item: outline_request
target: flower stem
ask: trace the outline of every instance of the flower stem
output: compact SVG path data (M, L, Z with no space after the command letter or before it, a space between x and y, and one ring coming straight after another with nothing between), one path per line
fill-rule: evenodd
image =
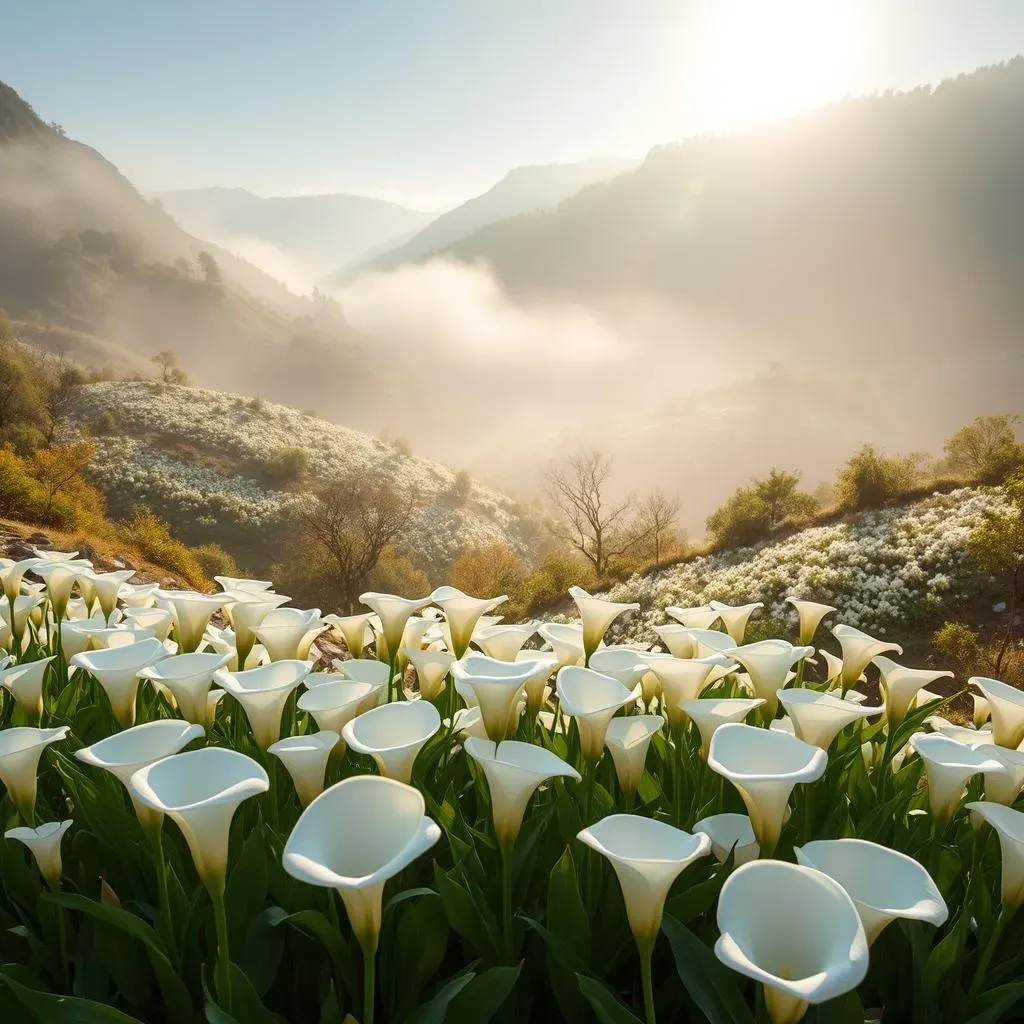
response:
M640 962L646 1024L656 1024L656 1018L653 995L652 966L653 941L641 945L640 950Z
M158 887L157 930L162 936L167 947L167 952L176 958L175 944L171 922L171 910L169 901L167 871L162 840L162 821L161 827L153 829L150 833L152 844Z
M988 971L1002 935L1012 913L1005 905L1001 910L991 935L979 958L978 965L968 993L968 1002L972 1001L979 993Z
M362 1024L373 1024L375 1007L375 955L364 950L364 964L363 1009Z
M230 1012L231 1006L229 945L227 920L224 893L224 881L221 879L208 885L213 905L217 937L217 964L215 973L217 994L222 1006Z
M510 965L514 961L512 926L512 870L513 848L511 844L502 843L500 847L502 864L502 912L503 934Z

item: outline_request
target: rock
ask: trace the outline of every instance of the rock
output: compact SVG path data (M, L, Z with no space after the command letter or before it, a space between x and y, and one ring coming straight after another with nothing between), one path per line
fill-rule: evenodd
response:
M130 570L135 571L136 567L125 555L119 555L111 559L111 564L115 570Z
M35 546L46 548L48 549L52 547L52 540L45 534L37 531L29 535L26 539L27 542Z
M20 560L35 557L35 551L33 546L23 540L17 538L7 544L7 556L15 560Z
M78 545L78 554L80 558L84 558L94 562L98 561L100 557L95 547L90 544L83 542Z
M992 611L997 614L1003 614L1007 609L1007 602L999 602L992 606Z

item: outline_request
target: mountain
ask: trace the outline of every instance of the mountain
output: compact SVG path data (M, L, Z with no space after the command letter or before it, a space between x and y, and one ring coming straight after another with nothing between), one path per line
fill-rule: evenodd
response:
M338 305L320 296L303 300L248 262L184 232L158 204L147 202L104 156L44 122L12 88L0 83L0 302L26 340L62 350L84 363L109 367L119 373L139 372L159 350L174 349L182 367L199 381L310 404L335 399L360 382L352 407L356 418L360 400L372 401L374 381L359 350L359 338L346 324Z
M566 164L524 166L513 170L488 191L439 216L406 242L378 255L372 255L351 266L341 266L325 283L329 285L340 285L359 272L388 270L444 250L453 243L494 222L541 210L549 210L589 185L609 179L635 166L636 160L605 158Z
M317 281L331 269L355 260L368 250L385 246L415 234L432 220L434 215L370 197L341 194L262 198L240 188L212 188L159 192L156 197L165 209L185 230L218 243L229 250L251 254L254 261L269 257L291 265L295 275L303 275L309 281ZM263 247L269 247L274 251L268 255Z

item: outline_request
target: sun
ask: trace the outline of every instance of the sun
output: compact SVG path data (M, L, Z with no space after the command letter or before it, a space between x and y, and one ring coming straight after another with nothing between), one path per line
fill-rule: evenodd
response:
M695 46L690 49L697 59L686 71L699 122L709 130L725 130L784 116L839 98L849 91L863 26L855 4L837 0L715 0L707 5L696 26Z

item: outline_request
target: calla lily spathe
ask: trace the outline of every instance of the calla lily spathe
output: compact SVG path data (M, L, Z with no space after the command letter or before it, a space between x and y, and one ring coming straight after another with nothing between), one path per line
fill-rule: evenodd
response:
M116 607L118 596L123 585L135 574L135 570L120 570L101 573L85 570L80 577L88 579L95 601L99 604L102 615L108 620Z
M171 656L141 670L138 677L165 686L172 695L180 713L187 721L207 727L213 724L208 715L208 695L215 673L226 667L232 655L205 652Z
M329 758L340 740L339 733L328 730L322 730L314 734L286 737L270 745L267 750L281 761L291 776L296 792L303 807L307 806L323 791L325 775Z
M986 697L972 693L970 695L972 701L973 711L973 724L976 729L981 729L983 725L990 720L991 714L991 708Z
M721 887L717 915L720 934L714 953L724 965L762 984L771 1024L796 1024L804 1015L809 1005L825 1002L856 988L866 977L869 959L868 944L856 907L843 887L823 873L805 866L770 860L749 862L733 872Z
M707 759L714 734L722 725L741 722L754 710L764 705L765 701L761 698L706 698L681 701L679 707L682 713L696 724L701 737L701 756Z
M779 692L788 682L790 669L797 662L813 654L813 647L796 647L784 640L771 639L735 648L724 653L742 664L749 674L756 696L766 701L766 711L773 719L778 709Z
M759 847L749 817L738 813L726 812L710 816L699 821L693 827L694 833L702 832L708 836L712 845L712 852L719 863L724 863L732 853L735 868L757 858L759 854Z
M891 728L899 725L913 705L925 686L939 678L953 678L953 672L918 669L911 669L900 665L885 656L877 656L872 660L880 673L884 691L886 718Z
M415 612L431 602L431 596L420 599L407 599L395 595L372 592L360 594L359 601L370 608L379 618L381 626L381 636L388 652L397 652L401 645L404 631L408 618Z
M663 727L665 720L662 716L649 714L613 718L609 724L605 736L605 744L612 757L619 785L623 793L629 795L635 794L645 770L646 758L652 739Z
M147 804L140 802L131 784L131 777L143 767L180 752L190 743L204 735L203 726L174 719L163 719L132 727L77 751L74 756L83 763L104 769L120 781L126 788L140 823L146 829L153 830L161 828L163 815Z
M464 741L464 749L480 766L486 777L491 800L492 819L499 844L506 849L510 849L518 836L529 800L540 785L552 778L560 776L579 782L581 778L575 769L547 749L528 743L511 740L498 744L471 736Z
M168 657L169 653L161 642L153 636L134 643L93 651L82 652L73 656L69 664L83 669L93 675L107 695L115 718L123 728L134 724L136 699L140 674L142 670Z
M627 689L617 680L587 668L571 666L559 670L556 681L556 688L561 710L575 720L580 736L581 753L585 759L594 764L599 761L603 753L608 726L618 710L640 695L639 685L632 690Z
M225 617L228 617L234 632L234 641L237 657L238 668L253 667L249 663L249 657L257 640L257 631L271 613L275 612L280 606L288 601L287 597L256 591L229 591L224 595L231 600L225 604Z
M879 656L888 652L903 653L900 645L877 639L851 626L840 624L832 628L832 633L841 645L843 667L841 679L841 688L845 691L856 684L869 664Z
M553 653L530 650L518 652L515 660L517 664L529 663L534 667L523 684L526 697L526 713L533 720L539 715L551 690L547 684L559 661Z
M581 624L545 623L538 627L537 632L541 637L551 648L558 660L555 672L566 666L574 666L582 663L584 658L583 637L583 630Z
M1002 864L1001 869L1001 899L1005 910L1012 913L1024 902L1024 813L1006 806L979 800L966 805L973 821L983 820L995 830L999 838Z
M427 742L441 728L441 719L434 705L424 699L385 704L362 714L347 723L342 730L342 736L349 747L359 753L371 755L383 776L406 784L410 781L415 760L420 751Z
M221 668L213 674L214 682L237 701L246 713L256 744L264 751L280 737L282 713L290 695L307 677L313 667L312 662L290 659L239 672L231 672Z
M14 606L16 599L21 591L22 580L25 573L39 565L44 564L46 560L39 557L31 557L15 561L4 559L0 562L0 580L3 586L3 592L10 606Z
M514 624L495 625L477 629L473 635L473 643L477 645L486 656L499 660L515 661L523 646L537 631L539 623L532 621L520 625Z
M341 781L317 797L301 815L288 838L283 855L283 867L292 876L311 885L335 889L342 897L354 933L366 958L375 956L381 924L384 884L429 849L441 838L441 829L425 815L425 802L419 791L393 779L357 775Z
M10 829L4 833L4 838L18 841L27 847L31 853L41 874L53 892L59 891L62 871L61 843L64 835L73 824L72 819L58 822L48 822L34 828L22 826Z
M682 727L686 721L685 713L681 709L682 703L696 700L701 692L711 683L717 669L728 670L734 667L734 661L723 655L716 654L703 658L680 658L643 655L646 665L659 682L662 696L661 704L670 726L674 728Z
M589 668L616 679L628 689L632 690L644 675L651 671L642 653L632 649L618 648L605 648L594 652L591 656Z
M386 691L389 682L390 672L387 665L373 659L334 659L332 665L343 677L359 682L363 682L373 686L383 687Z
M339 616L335 614L324 615L324 621L340 634L344 642L350 658L355 659L361 658L365 647L372 639L372 630L370 626L370 621L373 617L373 613L363 613L347 616Z
M810 645L824 617L837 610L835 607L817 602L787 597L786 600L797 612L799 624L799 645Z
M1006 770L1000 762L981 751L964 745L938 733L922 734L911 736L910 745L924 762L928 781L929 806L937 828L943 827L950 821L963 795L967 781L976 774L992 772L1006 774Z
M476 625L482 616L508 600L507 595L490 598L475 598L452 586L443 586L434 590L430 596L430 601L441 608L449 629L451 651L457 658L461 658L468 648Z
M734 784L746 806L763 855L770 856L777 844L788 807L789 796L796 784L816 781L824 772L828 758L824 751L783 732L758 728L739 723L730 723L720 727L712 737L708 758L709 767Z
M989 773L984 776L984 800L1011 806L1024 787L1024 750L1001 747L991 744L974 744L979 751L997 761L1004 767L1006 773ZM990 732L983 731L980 736L992 737Z
M168 609L153 608L125 608L124 613L124 622L133 628L147 629L162 642L167 641L173 622L173 617Z
M458 689L471 692L480 711L488 737L498 743L515 732L518 725L520 699L527 681L540 672L548 673L550 664L547 660L542 661L503 662L481 655L469 655L455 664L452 670Z
M735 606L712 600L709 604L709 608L717 613L729 635L737 645L743 645L747 624L753 612L764 607L763 602L750 603L745 605Z
M705 833L693 835L659 820L628 814L616 814L607 817L580 832L577 838L610 861L621 886L630 928L641 950L650 949L660 930L665 900L672 883L689 864L711 852L711 841Z
M793 723L795 736L800 739L827 751L835 738L842 729L856 721L881 714L885 710L881 707L872 708L828 694L808 689L788 689L778 692L779 699Z
M66 617L68 603L72 595L72 590L79 575L90 567L88 563L58 562L37 564L32 570L46 583L46 593L55 620L60 621Z
M709 605L684 608L676 606L669 606L665 608L665 613L687 628L708 629L721 618L721 613Z
M680 624L654 625L654 631L671 656L683 660L689 660L695 658L697 646L692 634L693 630L689 627Z
M160 589L155 594L157 606L169 609L174 619L175 637L181 653L191 653L198 649L203 639L204 633L214 612L225 606L231 598L225 594L206 595L191 591Z
M402 652L412 665L416 673L420 696L427 700L435 700L446 687L445 680L456 659L454 655L446 651L423 650L403 647Z
M34 661L13 665L0 670L0 686L9 691L24 715L34 722L39 723L43 710L43 685L47 668L54 660L55 656L50 656Z
M268 613L256 629L256 635L266 650L271 661L302 660L308 658L312 644L317 636L326 628L318 609L303 610L290 608L279 608Z
M23 819L30 824L33 820L37 788L37 774L39 760L46 746L64 739L69 731L67 725L55 728L14 727L0 730L0 778L7 790L7 794Z
M616 603L592 595L579 586L569 588L569 595L576 603L582 621L584 658L585 663L589 661L590 656L598 647L611 623L622 614L633 611L639 611L639 603Z
M704 629L687 629L694 648L694 657L699 659L719 654L727 654L736 648L735 642L728 633L716 630Z
M223 575L217 575L213 577L214 581L220 585L223 591L234 591L238 590L258 593L273 592L273 581L245 578L239 578Z
M979 689L987 702L992 724L994 742L1002 747L1015 748L1024 743L1024 691L997 680L984 677L971 677L968 684Z
M322 682L317 679L321 672L306 677L307 692L300 696L297 703L299 709L308 713L314 718L319 729L333 731L341 735L346 725L356 717L377 707L385 692L385 685L362 682L338 676L329 677L330 681ZM342 753L345 744L341 739Z
M137 800L154 811L170 817L178 826L187 842L200 878L212 894L222 890L226 874L231 821L243 800L269 790L269 779L263 768L254 760L234 750L218 747L207 747L173 755L141 768L131 776L130 785Z

